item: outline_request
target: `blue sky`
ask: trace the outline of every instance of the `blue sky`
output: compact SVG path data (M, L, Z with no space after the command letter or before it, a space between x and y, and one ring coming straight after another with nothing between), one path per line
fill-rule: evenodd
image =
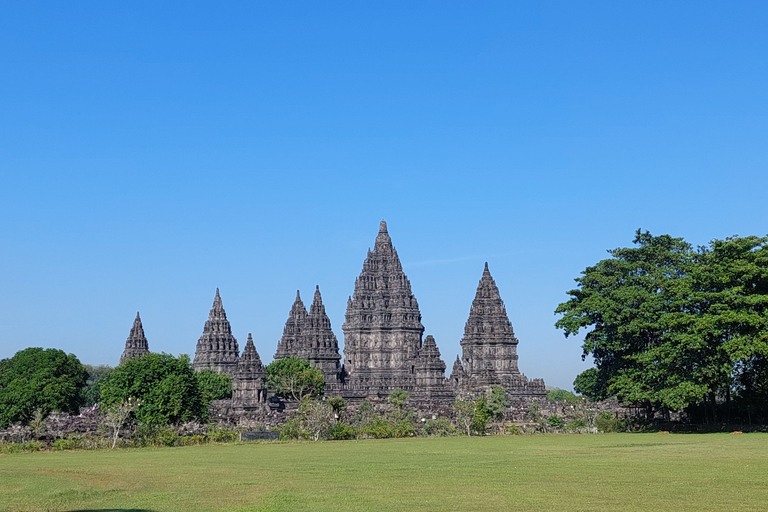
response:
M263 360L271 360L297 288L308 302L318 283L339 342L345 307L381 219L385 218L422 311L425 334L433 334L449 367L459 350L459 342L484 262L488 260L518 337L521 371L566 389L590 363L581 361L580 341L554 330L554 310L581 270L606 256L606 249L630 245L636 228L683 237L695 245L731 235L765 234L768 173L768 5L764 2L523 2L321 3L82 2L65 4L30 2L2 3L0 16L0 359L28 346L58 347L78 355L83 362L116 364L137 309L141 312L151 350L192 354L218 286L240 345L250 331Z

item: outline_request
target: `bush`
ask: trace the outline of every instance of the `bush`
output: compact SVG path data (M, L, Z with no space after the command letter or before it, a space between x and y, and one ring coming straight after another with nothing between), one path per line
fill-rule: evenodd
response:
M114 407L131 399L138 400L140 404L134 413L138 422L148 426L157 427L195 420L204 420L209 412L203 405L197 379L191 367L188 355L182 355L177 358L169 354L159 353L152 353L128 360L113 370L101 387L101 399L104 408Z
M448 418L439 418L435 419L429 419L424 424L424 433L427 435L441 437L455 434L456 430L451 423Z
M395 420L377 417L367 423L360 431L363 435L377 439L405 437L413 436L415 431L413 425L408 420Z
M40 451L45 447L44 443L37 441L28 441L30 442L15 443L0 442L0 454L24 453Z
M280 440L290 440L305 439L305 434L301 428L300 423L296 418L291 418L286 421L285 425L281 428L280 433Z
M587 426L586 422L580 419L576 419L567 424L566 427L567 430L577 430L582 429L587 427Z
M229 429L221 427L214 426L208 430L207 435L208 439L213 442L222 443L226 443L236 441L238 441L240 437L239 431L233 429Z
M26 423L31 419L35 410L39 409L42 415L46 416L53 411L76 413L83 401L82 390L85 386L88 376L86 369L75 356L56 349L28 348L17 352L12 358L0 360L0 429L7 428L10 424L20 421Z
M505 425L504 428L504 433L510 435L518 435L522 434L522 432L519 426L513 424L511 425Z
M342 440L353 439L356 437L357 433L356 429L351 425L343 422L338 422L331 426L327 433L327 438L334 440Z
M550 401L560 403L574 403L579 402L580 399L573 393L569 391L561 389L555 389L547 392L547 399Z
M613 414L607 411L602 411L595 419L595 427L601 432L626 432L628 429L628 424L626 420L615 417Z
M547 418L547 423L550 427L559 428L563 428L565 425L565 420L561 417L555 414L551 415Z

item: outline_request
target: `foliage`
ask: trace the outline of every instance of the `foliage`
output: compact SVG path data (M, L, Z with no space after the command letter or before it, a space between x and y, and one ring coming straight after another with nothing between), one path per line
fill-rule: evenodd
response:
M587 427L587 425L585 421L580 419L576 419L568 423L565 428L568 430L576 430L583 429Z
M84 367L88 373L88 377L85 388L82 389L83 399L83 406L89 407L97 404L100 402L101 392L101 387L106 380L113 369L111 366L105 365L90 365L86 364Z
M33 416L29 423L30 430L34 438L40 438L45 432L45 418L42 410L39 408L34 411Z
M394 405L397 408L402 410L405 404L409 397L409 393L401 388L395 388L390 394L387 400L390 404Z
M626 432L628 429L627 421L616 417L611 413L607 411L602 411L595 419L595 427L601 432Z
M661 409L676 410L707 402L713 410L719 396L728 400L733 393L743 398L764 387L760 371L768 355L768 238L738 237L712 241L708 246L695 250L680 238L657 236L638 230L634 241L637 247L609 250L611 257L587 268L577 280L579 288L569 291L570 300L558 306L556 312L564 315L556 324L567 336L587 328L582 354L594 356L598 375L588 374L583 388L596 395L615 395L623 402L644 406L649 414Z
M441 437L455 434L455 429L448 418L438 418L434 419L428 419L424 424L424 433L430 436L434 436Z
M509 406L509 402L506 391L503 386L493 386L490 390L487 401L487 406L492 418L497 421L503 420Z
M415 435L415 430L412 423L405 419L393 419L381 417L376 417L359 429L359 433L364 437L369 437L377 439L408 437Z
M113 370L101 390L102 406L108 409L124 403L131 399L141 402L135 412L136 419L141 423L154 427L194 420L204 420L208 414L203 404L197 380L190 364L189 357L183 354L177 358L169 354L161 353L151 353L141 357L129 359Z
M56 349L28 348L17 352L12 358L0 360L0 428L4 428L17 421L28 422L32 417L33 412L38 408L45 417L52 411L77 412L82 402L81 390L85 386L88 375L84 367L75 356Z
M116 446L120 431L132 415L140 405L140 401L130 397L121 403L107 406L103 409L103 417L102 421L112 440L112 450Z
M357 431L352 425L342 422L337 422L332 424L328 431L328 439L335 440L343 440L354 439L357 435Z
M330 397L327 401L329 405L332 409L336 420L343 421L345 417L348 404L342 397Z
M232 380L229 375L221 374L215 372L209 369L205 369L194 373L196 378L202 404L205 409L209 407L212 401L231 398L232 394Z
M475 406L473 401L464 399L457 398L454 403L453 410L456 421L466 432L467 436L471 436L473 416L474 416Z
M267 382L269 389L279 396L299 402L306 395L317 398L322 395L325 384L321 370L311 367L309 362L297 357L286 357L274 361L265 368L268 377Z
M608 396L605 381L601 379L601 374L597 368L590 368L577 375L573 383L574 391L593 401L605 400Z
M529 421L536 423L540 423L542 420L542 416L540 404L537 402L531 402L527 409L526 415Z
M488 403L485 397L482 396L476 400L475 399L471 426L471 430L476 433L482 435L487 431L488 425L491 418L491 413L488 407Z
M26 453L40 451L45 448L45 443L38 441L30 441L19 443L9 443L0 441L0 454Z
M579 398L573 393L569 391L561 389L553 389L547 393L547 399L553 402L562 403L575 403L579 401Z
M557 428L563 428L565 425L565 421L560 415L554 414L547 417L547 423L550 427Z

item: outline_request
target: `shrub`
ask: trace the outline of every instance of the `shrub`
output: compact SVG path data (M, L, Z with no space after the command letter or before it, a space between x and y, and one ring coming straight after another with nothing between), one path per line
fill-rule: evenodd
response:
M513 424L511 425L505 425L504 428L504 432L505 434L514 435L518 435L522 434L522 432L519 426Z
M334 424L328 429L327 436L329 439L336 440L342 440L353 439L356 437L357 433L356 429L351 425L343 422L339 422ZM282 438L282 432L281 435Z
M561 403L575 403L579 401L579 397L578 397L573 393L569 391L561 389L555 389L547 392L547 398L549 401Z
M555 414L551 415L547 418L547 423L550 427L559 428L563 428L565 425L565 420L561 417Z
M602 411L595 419L595 427L602 432L624 432L628 430L628 424L626 420L615 417L613 414L607 411Z
M576 419L567 424L566 427L567 430L577 430L582 429L587 427L587 426L586 422L580 419Z
M0 442L0 454L7 454L29 452L34 452L42 450L45 446L44 443L37 441L28 441L30 442L16 443Z
M455 434L456 430L451 423L448 418L439 418L435 419L429 419L424 424L424 431L426 435L441 437Z
M220 427L214 425L208 430L207 435L208 439L213 442L224 443L238 441L240 436L239 432L237 430Z
M56 349L28 348L17 352L12 358L0 360L0 430L17 421L28 422L36 409L40 409L42 415L46 416L53 411L58 411L76 413L83 400L81 389L85 387L88 376L86 369L75 356Z

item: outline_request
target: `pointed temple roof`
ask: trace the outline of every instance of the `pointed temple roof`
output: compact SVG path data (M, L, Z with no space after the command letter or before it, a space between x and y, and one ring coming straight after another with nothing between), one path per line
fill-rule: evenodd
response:
M486 261L482 276L477 288L476 295L472 303L469 317L465 325L464 337L461 342L463 347L466 343L493 344L511 344L516 345L518 341L514 334L512 326L507 315L504 303L500 296L498 288L490 272Z
M297 290L295 300L292 306L284 328L283 334L278 343L274 359L278 359L295 355L297 350L302 344L300 339L303 334L308 314L300 295L299 289Z
M415 358L420 347L422 334L424 330L417 301L411 290L411 284L404 272L396 250L393 245L385 221L381 221L373 250L369 250L360 275L356 280L353 294L348 302L343 329L345 336L345 368L351 377L365 373L374 378L383 378L394 373L410 373L410 359ZM383 339L391 339L394 343L383 343Z
M125 348L123 353L120 358L119 364L124 364L122 363L131 358L140 356L149 353L148 344L139 313L138 311L125 344Z
M232 374L236 367L239 354L238 342L232 334L231 326L226 315L218 287L208 319L205 323L202 334L198 341L193 366L196 370L209 369L222 373Z
M313 302L310 308L307 320L307 335L309 347L319 349L312 355L316 357L329 358L339 360L341 357L338 351L338 342L336 337L331 328L331 323L329 318L326 313L325 308L322 302L319 286L316 286Z
M246 345L237 363L237 374L239 378L244 378L256 376L263 376L265 372L263 364L253 342L252 334L248 333Z

